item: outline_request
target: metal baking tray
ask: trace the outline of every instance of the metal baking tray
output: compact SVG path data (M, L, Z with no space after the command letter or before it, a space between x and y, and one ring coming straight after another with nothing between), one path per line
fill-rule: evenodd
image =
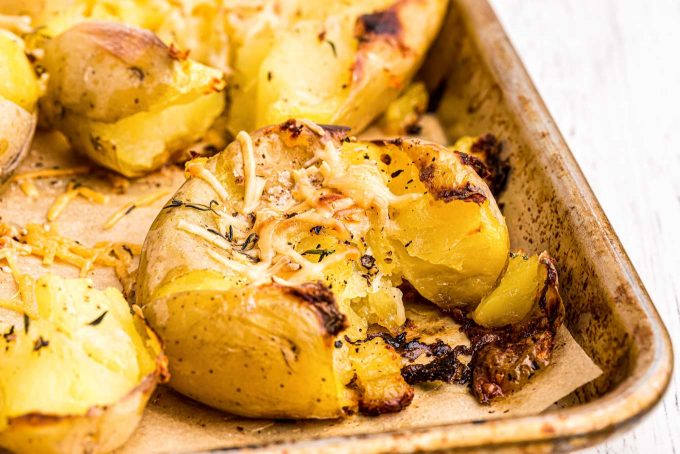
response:
M562 293L567 310L566 324L577 341L604 372L598 379L578 389L567 398L568 407L551 409L539 415L457 424L438 425L435 420L426 428L403 428L397 431L248 446L255 450L377 452L393 452L438 450L476 452L501 451L567 451L592 445L629 428L643 417L661 398L671 377L673 358L669 335L622 246L494 13L486 0L452 0L446 22L421 71L421 75L432 92L442 96L436 113L450 138L491 132L504 142L504 154L510 161L512 168L507 189L500 198L510 231L513 246L535 251L546 249L557 259Z

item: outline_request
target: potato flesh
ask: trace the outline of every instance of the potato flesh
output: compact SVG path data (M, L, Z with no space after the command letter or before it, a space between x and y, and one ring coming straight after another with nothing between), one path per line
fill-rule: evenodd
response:
M20 317L13 321L2 320L0 330L8 334L12 325L15 338L4 336L0 341L0 391L1 396L0 423L4 426L8 419L30 413L61 415L77 415L86 413L92 406L114 404L139 384L142 378L155 370L155 359L141 335L120 292L113 289L96 291L88 279L62 279L52 275L46 275L38 280L35 286L36 311L38 318L29 320L27 333L23 321ZM92 323L105 312L104 316L97 324ZM160 346L156 345L156 353L160 353Z
M411 194L423 194L419 198L409 203L391 208L391 227L386 234L376 234L374 238L382 244L373 246L374 250L387 249L394 254L390 259L392 272L403 276L426 298L444 307L476 305L494 286L507 261L509 238L507 228L493 199L489 198L480 204L471 201L455 200L448 202L435 199L420 180L420 171L408 154L397 147L385 147L374 144L350 143L343 146L343 152L353 164L362 163L366 154L379 170L387 187L396 195ZM446 161L448 156L440 158L454 170L453 161Z
M534 255L530 257L521 254L517 254L510 258L507 269L496 288L483 299L472 314L473 320L484 327L496 327L521 322L531 311L539 299L539 290L546 280L547 274L546 267L539 262L538 256Z
M185 149L201 138L224 108L225 102L222 93L212 93L185 104L172 105L160 111L142 112L124 118L114 123L95 122L75 115L65 117L60 124L60 128L70 139L73 145L100 164L129 177L139 176L159 167L170 160L173 152Z
M0 30L0 97L13 102L28 112L34 112L36 102L39 95L39 88L35 74L23 50L23 45L18 37L4 30Z

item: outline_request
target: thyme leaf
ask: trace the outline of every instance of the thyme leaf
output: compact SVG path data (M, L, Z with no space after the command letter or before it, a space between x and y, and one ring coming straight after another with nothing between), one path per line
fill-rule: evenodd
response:
M318 255L319 257L318 262L316 263L320 262L326 257L336 252L334 251L336 250L324 249L311 249L303 252L302 255Z
M91 326L96 326L100 324L101 323L108 312L109 311L105 311L96 318L90 322L87 324Z

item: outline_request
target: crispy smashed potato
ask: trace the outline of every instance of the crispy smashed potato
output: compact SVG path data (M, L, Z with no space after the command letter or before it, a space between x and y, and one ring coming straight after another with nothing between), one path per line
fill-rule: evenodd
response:
M181 151L202 137L222 111L225 105L222 76L220 72L190 60L180 58L151 32L111 22L85 22L73 27L52 40L47 47L43 64L50 75L46 96L42 101L43 112L50 123L65 133L75 147L97 162L127 176L137 176L150 171L169 161L174 153Z
M10 176L13 171L28 151L36 126L36 103L40 92L36 76L24 52L24 45L20 38L10 32L0 29L0 183Z
M0 319L0 396L0 446L18 452L108 452L123 444L134 430L141 417L142 411L156 386L166 376L166 363L159 340L138 315L133 315L119 291L111 288L101 291L94 289L91 281L84 279L65 279L47 274L34 283L27 303L7 302L1 306L14 308Z
M401 377L399 357L379 340L356 348L347 339L364 339L369 325L375 323L396 331L405 321L400 284L404 278L429 299L444 307L469 307L492 289L508 258L507 228L484 181L447 148L415 139L386 142L358 142L348 139L346 129L293 120L249 134L242 133L225 151L208 160L200 159L187 163L188 180L159 214L145 241L138 273L137 299L151 324L167 342L167 354L171 357L172 386L195 399L236 414L260 417L332 418L359 410L369 414L397 411L409 403L413 392Z
M237 26L233 42L233 61L234 75L230 89L232 103L229 113L229 125L234 134L241 130L249 131L292 118L307 118L320 123L344 125L359 133L404 89L417 69L442 22L447 4L446 0L372 0L368 1L293 2L278 9L272 4L244 16L244 20Z

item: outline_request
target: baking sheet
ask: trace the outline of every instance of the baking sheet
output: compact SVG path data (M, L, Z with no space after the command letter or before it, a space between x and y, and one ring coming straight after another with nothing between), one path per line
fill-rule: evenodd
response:
M403 412L377 417L356 416L336 421L285 421L251 420L236 417L214 410L185 398L165 387L161 387L152 399L136 432L121 452L177 452L199 450L363 433L370 433L451 423L533 414L541 412L582 385L597 377L601 372L576 343L565 328L560 328L553 363L548 369L537 375L521 391L492 406L480 406L464 386L443 384L417 387L413 403ZM142 244L147 230L157 213L184 179L181 167L169 167L150 176L134 181L125 194L114 194L106 180L90 174L61 178L48 178L36 182L42 196L29 200L13 182L0 195L0 220L20 225L31 222L46 223L46 214L55 197L63 192L68 181L72 179L111 195L108 205L97 205L80 198L72 201L53 226L63 235L90 246L100 241L123 241ZM29 156L17 173L41 168L82 166L84 160L73 155L56 133L39 133ZM416 325L427 326L429 339L439 338L453 344L467 343L464 335L458 332L451 320L439 317L436 311L422 306L410 306L407 315L416 321ZM110 230L104 230L102 226L111 214L127 202L166 188L169 194L151 206L135 208ZM46 269L36 258L24 257L19 262L22 271L37 275L50 271L66 276L76 277L79 270L67 265L57 263ZM108 286L121 287L111 268L97 267L89 276L99 288ZM11 275L3 271L0 275L0 298L12 296L16 291Z

